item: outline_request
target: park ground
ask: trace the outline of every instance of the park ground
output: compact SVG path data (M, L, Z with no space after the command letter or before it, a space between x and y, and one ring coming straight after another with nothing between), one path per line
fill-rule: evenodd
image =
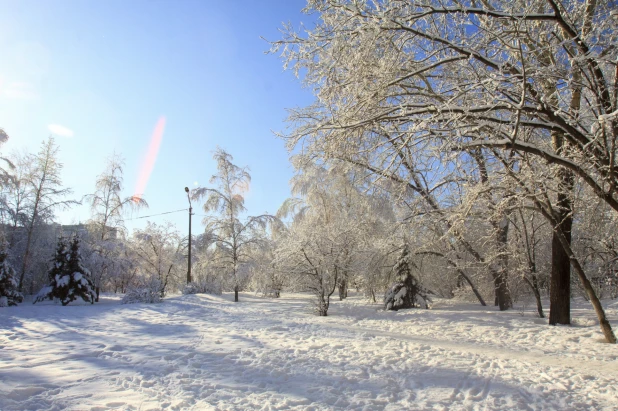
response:
M239 303L232 302L232 296L191 295L167 297L162 304L120 304L120 297L106 296L96 305L25 304L0 309L0 410L358 410L616 410L618 394L618 345L605 344L590 304L583 300L574 301L572 326L548 327L546 319L538 318L533 304L517 303L515 309L500 313L496 308L449 300L437 300L432 308L387 312L356 294L343 302L333 301L328 318L312 315L310 295L286 294L277 300L242 292ZM611 324L618 329L618 300L604 301Z

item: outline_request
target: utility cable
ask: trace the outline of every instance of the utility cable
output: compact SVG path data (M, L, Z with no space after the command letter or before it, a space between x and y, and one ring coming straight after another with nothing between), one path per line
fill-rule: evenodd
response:
M186 208L188 209L183 209L172 211L165 212L157 214L150 215L137 217L128 219L124 219L124 221L129 221L134 220L147 218L157 216L163 215L180 212L183 211L187 211L190 209Z

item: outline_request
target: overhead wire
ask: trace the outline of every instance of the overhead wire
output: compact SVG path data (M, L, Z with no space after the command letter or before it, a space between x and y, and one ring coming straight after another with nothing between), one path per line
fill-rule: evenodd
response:
M186 209L182 209L178 210L165 212L157 214L155 214L144 216L136 217L128 219L124 219L124 221L129 221L134 220L147 218L157 216L175 213L183 211L187 211L189 210L187 207Z

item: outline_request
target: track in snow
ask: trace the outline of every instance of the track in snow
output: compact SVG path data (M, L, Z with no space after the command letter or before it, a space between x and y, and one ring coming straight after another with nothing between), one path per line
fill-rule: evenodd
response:
M433 310L382 311L358 298L333 303L329 318L311 316L305 296L295 295L272 301L241 293L241 302L236 304L223 297L195 295L171 298L159 305L120 305L113 298L94 306L25 305L0 311L0 410L107 410L111 409L152 410L156 409L233 410L323 410L342 409L365 410L549 410L614 409L618 392L618 346L598 343L602 337L590 310L584 306L574 311L575 322L588 325L575 327L549 327L529 312L522 317L516 310L503 313L470 304L439 302ZM616 302L608 310L612 322L616 323Z

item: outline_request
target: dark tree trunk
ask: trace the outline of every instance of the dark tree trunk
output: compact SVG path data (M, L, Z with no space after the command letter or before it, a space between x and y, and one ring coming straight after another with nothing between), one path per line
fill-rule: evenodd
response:
M341 281L340 281L338 286L339 296L340 300L347 298L347 278L344 276Z
M581 266L570 245L570 240L558 229L558 240L564 249L589 298L592 304L600 324L601 329L608 343L616 344L617 340L610 323L607 318L605 311L592 286Z
M238 302L239 300L239 295L238 297L239 291L238 286L235 286L234 289L234 302Z
M95 302L99 302L100 291L100 287L98 286L96 287L95 288L95 294L96 292Z
M512 308L512 301L509 288L508 287L508 251L507 247L509 226L509 221L506 216L502 216L501 220L494 223L494 228L496 235L496 243L499 254L496 268L493 270L492 275L494 280L495 296L495 304L502 311Z
M571 292L570 288L571 276L571 265L569 257L562 246L555 231L552 238L552 263L550 285L550 305L549 324L553 325L560 324L570 324L570 306ZM571 244L572 216L572 205L567 195L561 193L558 196L558 212L559 226L569 244Z
M555 222L558 226L554 228L552 240L552 263L550 283L550 306L549 325L564 324L570 324L570 285L571 263L565 248L558 237L556 231L560 231L570 247L571 243L572 219L573 206L569 196L574 186L574 178L572 172L564 168L560 168L557 172L557 178L560 184L556 206L554 210ZM552 131L551 135L553 148L556 153L562 154L566 146L563 134L558 131ZM580 102L574 99L571 104L576 104L575 109Z
M512 301L509 290L507 282L505 276L496 273L494 277L495 295L495 304L502 311L512 308Z
M562 231L560 227L560 222L555 220L555 215L547 209L537 200L535 202L538 208L547 220L551 222L556 228L554 233L554 237L562 246L572 266L587 294L592 304L600 324L601 329L608 343L614 344L618 343L616 337L608 320L604 309L582 267L572 249L570 239Z
M319 294L318 295L318 315L321 316L327 316L328 308L328 302L323 292Z

